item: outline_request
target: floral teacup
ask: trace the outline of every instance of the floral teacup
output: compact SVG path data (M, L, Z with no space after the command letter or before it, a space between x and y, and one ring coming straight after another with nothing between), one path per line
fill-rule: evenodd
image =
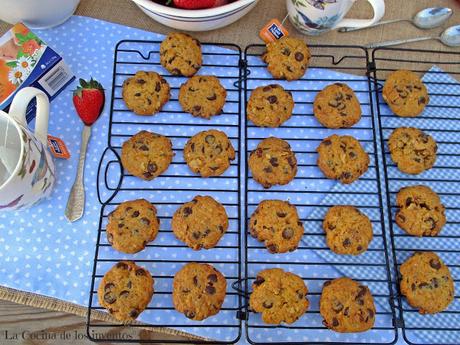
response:
M30 206L49 195L55 182L54 163L47 146L47 140L49 109L49 103L48 98L44 92L36 88L26 87L17 92L10 106L9 114L0 110L0 211L16 210L21 208ZM36 109L35 132L33 133L29 130L26 120L26 111L30 101L36 97Z
M365 27L373 24L379 21L383 16L385 12L385 7L384 0L366 0L372 5L374 12L374 17L371 19L343 19L356 0L287 0L287 6L290 22L301 32L310 35L317 35L327 31L341 27Z

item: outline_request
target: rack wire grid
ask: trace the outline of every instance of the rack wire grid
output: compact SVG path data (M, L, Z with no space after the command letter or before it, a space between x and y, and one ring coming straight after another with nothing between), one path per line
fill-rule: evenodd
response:
M449 267L457 289L454 300L446 311L433 315L422 315L408 304L404 297L398 296L398 306L403 320L401 324L404 338L409 344L460 344L460 297L459 293L460 267L458 260L460 252L460 236L458 229L460 222L460 210L458 206L460 175L460 85L458 81L460 56L457 52L444 52L425 50L416 50L392 48L383 48L372 51L372 66L377 102L383 153L384 173L387 187L388 216L391 220L390 229L393 252L392 258L397 273L401 264L416 251L435 251ZM430 186L440 197L446 208L447 222L439 236L416 238L408 235L395 224L394 220L397 209L395 203L396 195L400 188L418 184ZM391 159L387 144L388 138L394 129L402 126L419 128L434 138L438 144L437 159L433 168L419 175L408 175L400 172ZM401 118L393 114L382 99L381 90L388 74L398 69L406 69L414 71L421 77L428 89L430 101L424 112L415 118Z
M363 48L346 46L310 45L312 56L306 76L298 81L274 81L260 57L265 46L251 45L245 51L247 66L245 86L245 106L251 92L257 87L268 84L277 83L292 92L295 104L292 118L277 129L258 128L250 122L245 124L246 165L246 206L245 285L246 291L250 293L252 284L258 272L263 269L277 267L297 274L303 278L308 287L309 311L293 324L269 325L262 322L260 315L249 310L246 316L245 329L248 341L253 344L270 342L287 344L322 343L371 343L391 344L396 342L395 313L389 263L385 239L384 214L382 203L383 196L379 176L377 140L370 79L368 75L368 53ZM375 326L367 332L358 334L340 334L327 329L322 323L322 318L319 312L319 300L324 281L345 275L368 286L373 294L377 310ZM266 199L288 200L296 206L305 229L304 236L297 250L286 254L270 254L262 243L251 237L248 230L249 218L259 203ZM355 205L372 220L374 237L367 252L357 256L335 255L326 245L322 225L323 218L329 207L342 204ZM322 139L334 133L354 135L360 141L370 157L369 170L357 181L350 185L344 185L327 179L316 166L316 148ZM275 186L267 190L252 179L247 163L249 155L261 140L269 136L274 136L288 141L295 153L298 163L298 174L287 186ZM327 85L336 82L347 83L355 92L362 106L363 113L361 121L351 129L332 130L322 127L313 115L312 103L317 93ZM348 56L337 56L343 47L352 52ZM336 70L332 78L323 77Z
M217 76L227 91L227 101L222 114L209 120L196 118L183 112L178 102L178 89L187 78L173 76L166 72L159 63L159 46L161 42L153 41L123 40L118 43L115 50L108 145L100 162L98 177L98 197L102 204L87 318L87 334L92 341L165 343L174 342L203 343L207 340L173 341L168 337L151 340L140 339L137 333L123 336L135 327L146 328L146 324L155 325L148 329L159 330L163 327L194 330L205 327L216 331L209 335L213 343L230 343L238 341L241 334L241 321L238 316L242 306L242 297L231 288L233 283L241 280L240 194L240 163L241 95L239 86L241 53L240 47L229 44L219 44L221 48L208 44L202 44L203 64L199 74ZM105 309L98 304L97 288L103 275L119 260L131 260L148 269L155 281L155 290L153 298L146 310L140 316L145 323L134 323L127 327L118 323L98 323L91 318L92 312ZM203 321L194 321L175 311L172 302L172 283L175 273L190 261L210 263L225 275L227 282L227 294L220 313ZM223 204L229 217L229 228L215 249L194 251L176 239L172 232L170 223L173 213L182 204L193 199L197 195L210 195ZM156 206L160 223L160 230L157 238L142 251L133 255L125 255L114 250L107 241L105 231L108 216L121 202L144 197ZM152 181L142 181L123 170L120 160L122 143L141 130L147 130L165 135L171 139L175 155L170 166L166 172ZM236 159L222 176L203 179L190 171L183 159L183 148L187 140L194 134L207 129L220 129L228 135L237 153ZM152 116L137 116L127 109L122 99L122 84L125 79L135 74L139 70L157 71L170 83L172 95L171 99L159 114Z

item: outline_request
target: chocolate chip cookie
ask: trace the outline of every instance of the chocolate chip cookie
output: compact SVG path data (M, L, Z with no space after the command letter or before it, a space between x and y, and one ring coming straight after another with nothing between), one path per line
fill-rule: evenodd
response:
M328 86L318 93L314 102L314 114L318 121L325 127L334 129L341 128L349 128L359 122L362 113L360 104L353 90L348 85L341 83L335 83Z
M356 180L367 171L370 161L368 154L364 150L358 140L351 136L340 136L335 134L323 140L317 148L318 156L317 164L326 177L338 180L344 184L350 184Z
M200 117L209 119L213 116L221 113L226 101L227 91L221 84L218 78L213 76L204 76L201 75L190 78L188 81L181 85L179 93L179 102L183 110L191 114L196 117Z
M200 321L218 313L221 308L225 298L227 285L225 277L215 268L209 264L195 263L187 263L175 276L173 282L173 291L172 295L174 307L178 312L182 313L189 319Z
M329 248L334 252L338 254L343 254L358 255L366 251L373 237L372 224L368 217L353 206L333 206L328 211L323 222L323 229L326 234L326 242Z
M131 110L138 115L152 115L160 111L170 98L170 86L164 78L155 72L138 71L134 76L125 80L123 84L122 96L127 108Z
M267 68L274 78L278 79L295 80L300 79L305 74L311 55L308 47L303 41L292 37L285 36L283 38L267 44L267 51L263 54L262 59L268 65Z
M395 114L402 117L414 117L420 114L428 104L430 99L426 87L415 73L405 70L399 70L389 75L383 87L382 94L384 100Z
M426 170L432 168L436 161L437 145L435 141L431 136L416 128L410 127L402 127L394 130L390 136L388 142L388 144L392 160L397 166L400 171L409 174L419 174Z
M124 168L133 175L145 180L151 180L166 171L172 161L174 154L171 141L167 137L154 133L146 131L140 131L122 144L121 161Z
M224 173L230 166L230 162L235 159L235 151L230 140L224 132L216 130L209 130L200 132L192 137L186 144L183 153L184 159L189 167L194 173L198 173L203 177L218 176Z
M270 253L283 253L296 250L302 237L304 230L303 225L299 218L296 207L288 202L279 200L264 200L258 206L252 215L249 222L250 234L255 238L264 243Z
M201 45L199 41L188 34L178 32L174 32L169 34L160 46L160 62L164 68L174 75L179 75L189 77L193 76L201 67L202 63L202 58Z
M269 188L273 185L284 185L293 180L297 172L297 162L295 154L292 150L288 142L278 138L270 137L261 141L255 150L251 152L248 162L249 169L251 170L253 178L265 188Z
M174 213L171 224L173 232L178 239L187 244L191 249L198 250L203 248L208 249L212 248L216 245L227 230L229 225L228 218L225 208L218 202L210 196L196 196L193 200L184 204Z
M320 313L324 319L323 324L328 328L334 331L342 333L361 332L367 331L374 326L376 310L373 298L368 287L360 284L352 279L345 277L341 277L324 283L320 301Z
M106 229L107 241L111 244L113 248L121 252L131 254L136 253L144 249L146 244L154 240L158 234L160 222L157 216L157 211L155 207L145 199L139 199L121 203L108 217L108 223Z
M98 288L98 296L99 304L108 310L110 314L114 316L118 321L128 322L136 319L139 314L144 311L150 302L154 292L154 281L149 272L145 269L137 265L131 261L120 261L109 270L103 277Z
M268 269L259 272L252 285L253 292L251 293L249 303L252 310L256 312L262 313L262 320L268 324L279 324L283 322L290 324L299 319L307 310L309 306L309 302L307 298L308 289L301 277L297 275L278 268Z
M409 304L413 307L419 309L419 314L433 314L444 311L454 299L454 282L448 267L443 262L435 252L416 252L400 266L401 279L400 284L401 293L406 297Z
M419 185L401 188L396 197L396 204L399 208L395 218L397 224L407 233L414 236L436 236L439 234L446 222L445 208L437 194L432 189L427 186Z
M291 93L285 90L282 86L275 84L262 86L255 89L252 91L247 107L247 116L256 126L263 127L270 127L275 128L281 125L291 117L294 106L293 98Z

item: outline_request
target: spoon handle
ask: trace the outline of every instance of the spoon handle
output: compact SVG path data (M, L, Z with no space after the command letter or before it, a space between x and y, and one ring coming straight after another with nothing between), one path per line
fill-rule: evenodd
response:
M371 49L375 48L392 46L399 45L407 43L416 42L434 39L438 39L437 38L431 37L420 37L416 38L399 40L385 41L383 42L373 43L366 45L365 44L365 48Z
M65 211L65 216L70 222L74 222L82 217L84 212L85 199L84 180L83 182L85 161L87 148L91 133L91 127L85 125L82 132L82 140L80 154L77 171L75 181L71 189Z
M351 32L361 30L378 26L388 24L400 22L405 21L412 21L409 19L395 19L391 20L381 21L371 25L364 27L343 27L338 29L338 32L343 33L347 32Z

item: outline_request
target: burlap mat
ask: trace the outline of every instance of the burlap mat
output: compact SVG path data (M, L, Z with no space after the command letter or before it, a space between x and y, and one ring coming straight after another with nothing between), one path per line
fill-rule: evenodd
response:
M41 308L58 312L62 312L74 314L82 317L87 318L88 308L80 305L50 297L0 286L0 299L9 301L20 304L38 308ZM195 336L184 332L168 328L151 327L146 326L144 327L135 327L138 328L148 330L148 331L162 333L174 336L178 336L194 340L210 340L204 338ZM92 319L112 323L117 323L119 322L107 313L97 310L92 310L91 313Z

